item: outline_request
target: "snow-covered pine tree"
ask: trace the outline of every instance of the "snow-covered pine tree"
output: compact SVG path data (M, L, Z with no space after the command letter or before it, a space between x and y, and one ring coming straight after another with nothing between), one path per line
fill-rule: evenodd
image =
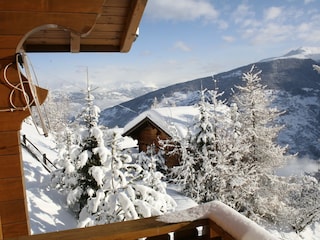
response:
M272 212L277 210L272 203L271 199L274 193L271 192L270 184L277 182L277 177L273 175L275 168L280 166L286 162L287 156L285 155L286 147L279 146L276 142L278 134L282 127L275 124L275 119L283 113L272 107L270 97L266 92L266 86L262 86L260 77L261 71L256 70L254 65L249 72L243 74L244 86L235 86L240 91L233 97L238 107L239 115L239 128L238 134L241 140L239 144L240 161L236 161L237 171L234 181L234 187L233 200L229 204L249 217L253 218L258 216L263 217L263 213L260 211L261 201L267 204L264 208L273 216ZM266 193L266 189L270 189L270 195Z
M175 207L175 203L173 199L163 191L159 191L159 184L158 189L154 189L140 181L141 179L142 169L139 165L132 162L132 158L121 149L118 143L121 137L114 133L114 137L110 145L110 155L108 155L107 165L104 164L105 170L102 174L98 174L102 186L98 195L94 195L90 198L89 198L87 203L80 213L79 220L79 227L123 221L163 214L168 211L172 211Z
M243 74L242 80L245 82L245 86L235 86L239 90L238 94L235 94L234 99L237 105L240 116L239 120L241 124L241 133L245 140L245 144L250 147L248 154L242 159L248 167L249 172L252 166L256 166L256 169L261 169L265 172L271 173L275 167L278 167L285 163L285 159L284 155L286 151L286 147L281 147L276 143L276 139L283 126L277 126L275 120L283 113L276 108L271 106L271 99L266 92L266 86L261 85L261 76L260 78L261 71L256 70L255 66L252 67L249 72Z
M230 121L228 121L228 108L225 104L225 102L218 99L224 93L218 93L217 89L210 91L206 94L207 90L202 90L200 93L200 100L198 104L199 114L191 131L194 133L190 135L186 149L182 149L182 154L181 165L175 168L174 170L177 177L176 181L183 185L184 191L186 194L199 203L213 200L218 198L217 194L217 190L222 188L223 183L222 172L224 171L226 158L229 151L226 142ZM210 100L205 99L208 94L210 98Z
M51 185L55 188L59 190L64 194L66 194L76 186L77 182L77 177L78 179L77 173L75 170L75 163L71 157L72 147L72 132L68 127L63 131L65 135L61 135L60 138L62 140L58 145L59 152L58 153L58 158L55 162L55 165L59 168L51 173Z
M168 175L171 180L181 186L185 186L185 178L186 174L189 174L189 170L193 168L191 168L193 161L187 161L187 160L189 156L189 148L191 136L190 128L188 127L186 136L182 136L178 133L176 129L172 129L173 131L172 138L168 140L163 140L159 141L161 148L166 150L166 155L170 157L174 157L178 159L179 165L174 167L170 169L168 169Z
M93 97L90 92L89 87L86 100L87 104L82 114L82 122L86 126L78 128L78 132L72 135L78 137L70 147L70 151L65 151L61 156L61 168L54 173L52 179L55 186L67 193L67 202L70 208L75 212L79 219L79 227L115 222L159 215L175 208L175 203L173 199L163 191L159 191L139 183L141 179L140 174L142 170L139 165L132 163L132 158L120 147L119 143L122 139L121 135L114 130L107 147L105 146L103 134L98 123L100 109L93 104Z
M210 118L211 116L210 109L210 105L206 99L205 101L205 94L206 90L201 90L200 95L200 100L198 104L199 113L198 118L194 126L194 135L191 135L189 142L188 150L189 154L181 161L181 170L179 174L184 183L183 190L185 194L193 199L197 202L201 202L205 201L205 197L206 191L204 183L206 173L211 171L210 163L216 165L216 160L214 154L215 138L214 127L211 122Z
M52 182L55 187L63 191L68 193L67 202L70 208L78 215L83 207L87 204L87 199L94 194L99 188L99 182L96 181L92 171L95 166L102 166L102 161L104 156L100 156L99 152L94 152L98 149L104 147L104 143L101 130L97 127L100 110L98 107L93 104L94 97L91 93L89 85L87 88L86 105L82 112L80 122L83 122L85 126L81 126L71 134L70 131L66 131L66 141L65 143L66 149L61 149L59 163L60 168L52 174Z
M298 233L305 229L305 227L311 224L320 220L320 186L319 181L315 178L306 174L305 176L298 176L290 177L289 182L290 189L287 185L286 192L289 192L289 196L287 199L287 205L294 209L291 213L290 217L287 218L289 223L297 233Z
M136 161L135 161L138 165L142 167L143 171L141 175L142 179L146 186L152 187L151 188L162 193L166 193L166 183L164 180L165 177L161 171L161 170L165 170L164 158L163 157L161 153L160 154L161 151L156 152L156 147L153 143L152 145L147 147L147 151L145 152L141 152L136 155Z

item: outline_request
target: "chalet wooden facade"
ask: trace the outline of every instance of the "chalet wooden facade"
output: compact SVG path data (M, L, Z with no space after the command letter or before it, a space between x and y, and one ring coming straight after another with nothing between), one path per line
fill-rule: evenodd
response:
M175 107L173 113L171 108L164 108L152 109L145 112L141 114L130 122L124 127L124 131L123 136L129 136L134 139L138 141L139 151L147 151L148 146L155 145L157 151L161 147L158 141L165 140L169 140L169 141L173 138L174 134L178 134L182 137L186 134L187 126L190 125L198 111L192 106L184 106L182 107ZM172 155L167 154L171 149L166 148L165 150L166 165L170 168L179 165L180 159L180 154Z
M154 145L157 153L161 147L159 142L162 140L168 140L173 139L169 132L162 128L154 121L149 117L147 116L141 120L138 124L129 129L123 133L123 136L129 136L134 139L138 141L139 152L143 151L146 152L148 147ZM170 168L179 164L179 155L172 156L167 154L165 157L166 161L166 165ZM167 151L170 149L166 149Z
M146 152L148 147L154 144L158 150L159 148L159 140L168 140L172 138L170 134L165 130L159 126L149 117L147 116L143 119L136 125L132 128L123 133L124 136L129 136L133 138L134 139L138 140L138 144L139 152L142 151Z

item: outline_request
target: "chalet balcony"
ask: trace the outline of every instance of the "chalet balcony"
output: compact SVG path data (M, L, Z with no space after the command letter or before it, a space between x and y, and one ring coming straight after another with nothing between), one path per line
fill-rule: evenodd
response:
M135 240L139 239L154 240L238 240L242 239L249 240L270 240L277 239L264 229L252 221L248 219L229 207L218 201L215 201L185 210L178 212L170 213L162 216L109 224L91 227L42 234L10 238L3 238L0 230L0 240L92 240Z

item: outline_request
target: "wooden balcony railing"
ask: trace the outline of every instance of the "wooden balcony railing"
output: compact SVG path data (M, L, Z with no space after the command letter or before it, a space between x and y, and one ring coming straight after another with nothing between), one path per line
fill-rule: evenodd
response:
M233 240L234 238L223 230L213 222L208 219L197 220L191 222L169 223L158 222L155 217L149 218L136 220L97 226L50 233L26 236L15 238L10 238L10 240L136 240L141 238L145 238L148 240L167 240L171 239L178 240L207 240L211 239L218 240Z
M173 223L164 222L162 218L154 217L130 221L69 230L35 235L3 239L1 233L0 227L0 240L135 240L139 239L154 240L236 240L240 239L253 240L271 240L276 239L265 230L250 220L244 217L232 209L219 202L218 203L212 202L207 207L199 206L186 211L187 215L183 213L177 215L177 221L181 221L181 217L185 216L197 219L195 220ZM175 212L169 218L169 222L174 221Z

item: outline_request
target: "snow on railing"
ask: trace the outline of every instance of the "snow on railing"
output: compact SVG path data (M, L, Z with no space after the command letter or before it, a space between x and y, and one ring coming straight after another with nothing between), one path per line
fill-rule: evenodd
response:
M200 219L209 219L214 222L226 232L236 239L239 240L273 240L278 239L266 230L251 220L247 218L228 206L218 201L213 201L191 208L184 210L163 215L157 218L158 220L163 222L170 223L175 223L189 221L194 221Z

